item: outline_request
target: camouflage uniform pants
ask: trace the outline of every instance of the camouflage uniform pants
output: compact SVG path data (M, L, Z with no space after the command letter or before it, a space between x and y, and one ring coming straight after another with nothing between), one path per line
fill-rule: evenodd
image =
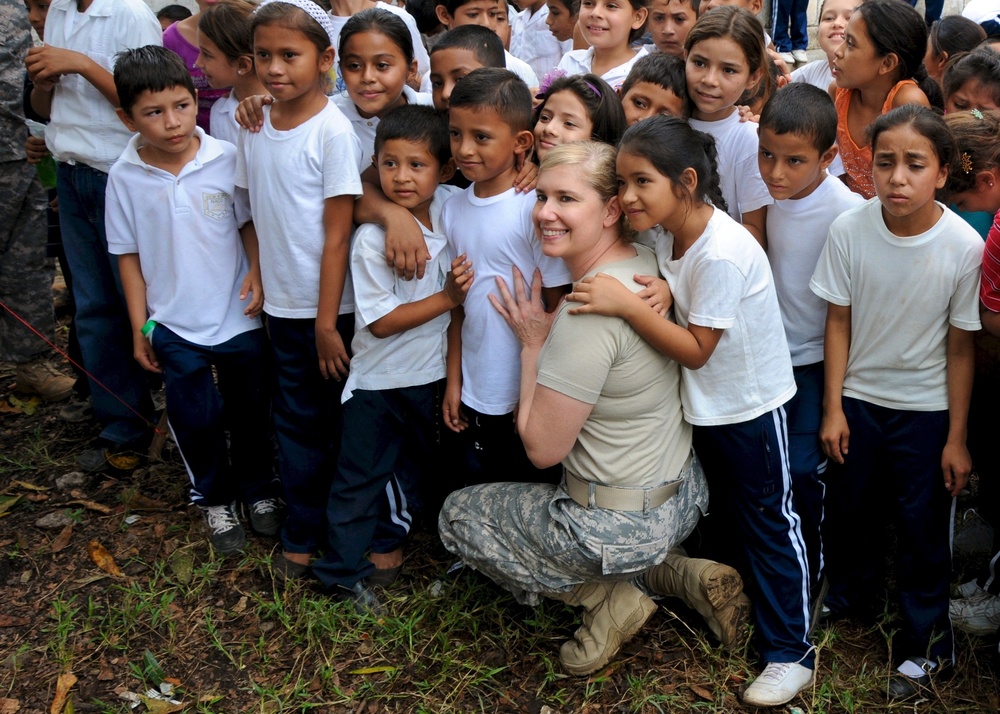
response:
M680 544L692 531L708 504L708 488L700 465L693 455L679 476L686 480L675 496L662 505L645 513L581 507L566 494L563 484L490 483L461 489L447 497L439 517L439 532L444 545L470 567L480 571L510 591L521 604L536 605L541 594L567 591L582 583L602 579L630 579L662 561L672 547Z
M0 300L49 339L53 338L54 318L52 295L52 272L46 265L47 224L45 211L46 195L37 179L35 168L22 159L0 163ZM22 364L47 349L45 343L4 309L0 308L0 359Z

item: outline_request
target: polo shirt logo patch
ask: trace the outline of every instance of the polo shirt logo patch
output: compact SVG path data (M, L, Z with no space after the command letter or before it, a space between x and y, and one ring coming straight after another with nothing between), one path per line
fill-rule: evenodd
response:
M210 194L202 193L203 212L205 216L216 221L221 221L230 213L231 199L230 195L224 191Z

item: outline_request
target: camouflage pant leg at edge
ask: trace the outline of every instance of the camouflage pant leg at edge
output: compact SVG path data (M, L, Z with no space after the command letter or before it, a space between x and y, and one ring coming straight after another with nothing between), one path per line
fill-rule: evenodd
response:
M53 339L54 319L52 292L52 271L46 265L46 194L37 179L35 169L24 160L3 162L0 171L0 252L0 300L49 339ZM0 359L22 364L47 349L46 344L5 310L0 309Z

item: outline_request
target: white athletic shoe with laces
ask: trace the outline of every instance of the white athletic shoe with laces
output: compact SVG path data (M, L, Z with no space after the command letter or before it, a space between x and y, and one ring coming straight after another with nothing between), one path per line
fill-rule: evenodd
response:
M971 599L984 597L989 594L986 590L980 587L977 580L973 579L960 585L955 588L955 599Z
M769 662L763 671L750 685L743 694L742 699L745 704L764 707L781 705L790 701L806 687L812 683L814 678L814 670L795 662L787 662L783 663Z
M983 596L967 599L950 601L949 610L953 626L957 629L966 633L979 636L989 636L995 634L1000 628L1000 597L987 593Z

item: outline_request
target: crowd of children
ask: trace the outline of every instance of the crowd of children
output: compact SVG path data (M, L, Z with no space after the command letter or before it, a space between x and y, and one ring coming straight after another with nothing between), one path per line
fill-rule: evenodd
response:
M66 272L73 274L74 324L101 436L84 466L127 465L148 441L154 412L150 377L163 380L169 425L217 551L233 554L245 546L244 509L254 532L282 540L275 571L282 578L316 577L326 591L367 610L381 608L374 586L391 584L401 571L405 540L418 517L432 524L442 501L454 488L496 481L560 482L562 468L535 468L515 430L521 375L518 340L494 306L497 280L538 272L549 312L569 293L573 313L623 317L656 350L682 366L680 400L711 490L711 508L686 551L734 566L744 576L764 672L742 693L746 703L769 707L790 701L814 680L815 654L809 636L815 617L869 614L881 572L868 528L890 512L898 528L896 571L901 619L888 693L911 697L954 664L952 622L981 635L1000 626L1000 581L986 572L949 603L953 503L974 468L992 464L967 415L974 400L987 415L997 378L982 364L988 394L973 391L978 330L1000 334L1000 221L972 228L1000 205L1000 57L978 24L947 17L931 26L903 0L823 0L818 37L826 58L804 64L800 5L782 2L776 52L756 15L760 0L537 0L514 10L502 0L447 0L404 8L378 1L205 0L189 18L161 11L164 30L141 0L54 0L24 0L45 43L19 53L29 89L16 99L48 122L44 140L28 140L29 160L54 155ZM659 275L636 276L637 292L601 274L573 285L564 261L546 255L536 217L538 162L560 145L586 139L617 146L618 204L637 240L655 249ZM704 567L678 592L734 645Z

